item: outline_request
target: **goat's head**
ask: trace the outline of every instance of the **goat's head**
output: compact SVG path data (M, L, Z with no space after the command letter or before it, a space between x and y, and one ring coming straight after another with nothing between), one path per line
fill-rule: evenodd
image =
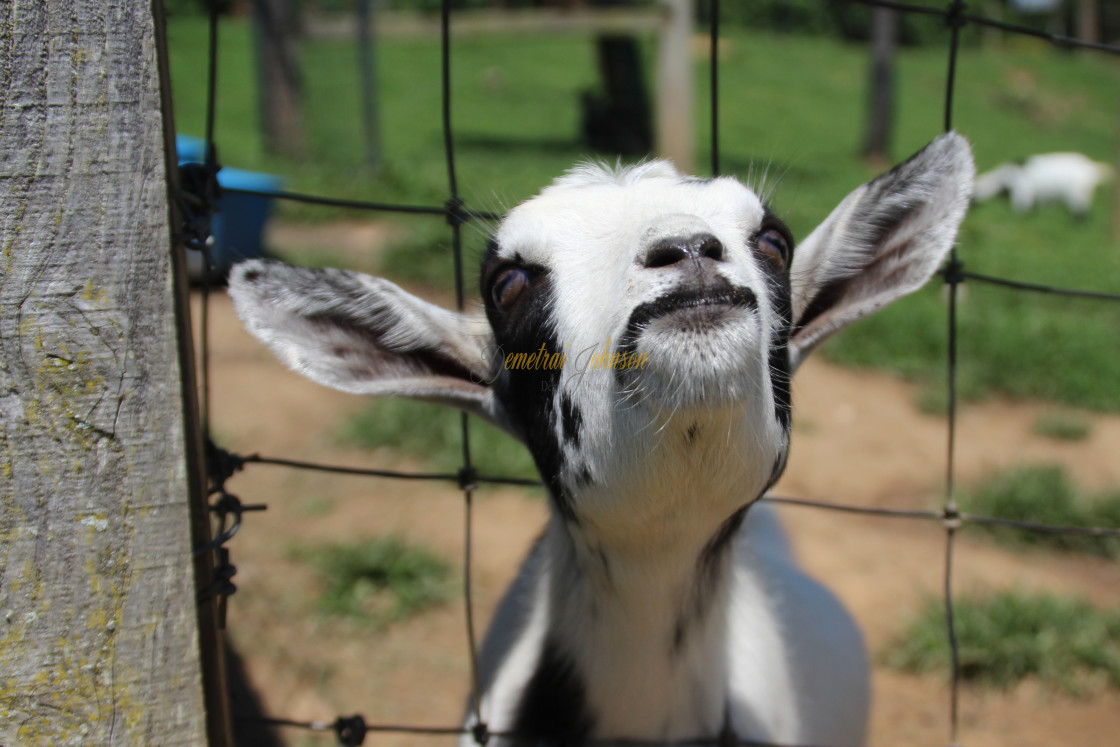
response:
M663 492L665 466L693 483L702 475L704 494L728 496L714 511L723 516L756 497L778 477L785 459L790 423L789 374L829 334L925 283L949 249L968 204L974 170L964 138L949 133L900 166L852 192L797 249L788 230L752 191L730 177L706 180L683 177L664 161L616 171L590 167L576 169L507 215L482 260L481 287L487 321L431 306L384 280L342 271L307 270L257 260L237 266L229 287L243 321L297 370L327 385L357 393L404 396L452 404L497 423L528 444L562 516L609 524L612 514L634 521L635 505L620 505L618 496ZM637 510L655 518L665 509L648 503Z

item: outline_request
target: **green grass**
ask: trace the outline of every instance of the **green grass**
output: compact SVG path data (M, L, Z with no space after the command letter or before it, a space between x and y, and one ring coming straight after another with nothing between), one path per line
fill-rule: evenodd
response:
M1085 415L1063 411L1051 411L1038 416L1035 421L1033 426L1035 433L1057 441L1080 441L1088 438L1092 430L1092 423Z
M310 157L298 163L266 155L257 132L250 31L244 21L222 21L216 134L224 163L283 174L292 190L391 202L442 204L448 184L440 124L439 51L436 39L381 39L379 60L385 163L376 174L363 164L354 47L348 42L309 42L304 49ZM722 47L720 128L723 172L747 175L753 163L775 189L772 204L799 236L805 236L851 189L874 174L858 157L866 98L867 48L824 38L734 30ZM579 92L597 85L593 44L577 35L461 38L453 43L453 119L460 192L470 208L499 211L526 198L575 161L591 155L578 141ZM1119 304L1025 294L968 282L959 310L959 390L967 401L995 393L1052 400L1087 409L1120 412ZM1115 153L1118 69L1102 56L1062 54L1037 43L1012 40L997 48L964 47L960 55L953 124L972 140L980 169L1040 152L1072 149L1109 162ZM1105 189L1088 221L1075 222L1058 206L1017 217L1004 201L978 205L964 222L959 253L969 271L1098 291L1120 291L1120 246L1110 233L1111 190ZM927 406L936 409L943 390L947 310L936 279L928 288L858 325L826 345L823 354L846 365L890 370L923 384ZM941 131L947 54L941 45L900 50L894 156L901 160ZM173 17L169 29L175 111L181 131L202 134L204 100L205 20ZM407 220L411 234L388 252L380 271L391 277L449 288L453 280L449 233L439 218ZM708 161L707 63L696 62L697 171L704 172ZM487 226L468 225L464 234L467 284L473 284L474 258L483 250ZM288 218L323 220L353 213L286 203L281 210ZM652 71L653 43L647 43L647 68Z
M307 516L326 516L334 510L334 502L331 498L317 495L312 495L302 499L297 506L298 510Z
M1055 465L1034 465L1013 468L993 474L962 496L961 505L969 513L1014 520L1057 525L1090 526L1120 528L1120 490L1115 489L1092 495L1079 488L1062 467ZM1005 545L1020 548L1040 547L1069 552L1078 552L1109 557L1120 557L1120 539L1069 534L1029 532L1008 528L971 524L972 530L986 533Z
M1016 590L1002 591L986 597L967 597L955 599L954 612L962 680L984 686L1007 690L1027 678L1036 678L1047 686L1074 695L1083 695L1103 687L1120 688L1120 607L1103 611L1080 599ZM943 601L930 598L901 634L885 651L882 658L888 666L915 674L948 673L951 664Z
M319 612L326 616L347 619L377 630L446 601L452 594L453 585L449 581L449 566L443 559L422 547L408 545L398 538L389 537L338 544L295 546L291 552L292 557L309 564L317 571L324 586L315 603Z
M413 219L405 222L408 228L407 233L387 247L381 263L380 272L400 282L417 283L439 288L453 288L455 279L453 254L451 237L445 225L422 219ZM464 263L464 290L467 298L478 298L477 262L473 251L468 251L469 258Z
M359 411L342 421L337 434L344 443L370 449L385 448L423 460L427 469L440 472L456 472L463 463L460 416L457 411L438 405L394 399L369 401ZM471 418L471 437L472 463L482 475L536 479L538 474L526 448L503 431L476 418Z

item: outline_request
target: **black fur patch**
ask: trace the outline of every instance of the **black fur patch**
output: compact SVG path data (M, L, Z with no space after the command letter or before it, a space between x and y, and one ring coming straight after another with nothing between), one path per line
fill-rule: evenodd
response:
M792 304L789 271L794 249L793 239L785 225L767 210L758 233L751 237L751 246L756 245L758 235L764 230L775 229L783 233L791 252L788 263L783 264L763 258L760 263L767 279L767 289L773 308L779 319L779 324L775 329L768 353L768 363L774 400L775 416L785 431L789 431L791 423L791 399L788 343L792 328Z
M548 487L550 494L557 509L563 519L567 522L574 525L579 525L580 521L578 515L575 511L571 493L562 483L558 477L554 480L546 481L546 487Z
M775 417L787 434L791 428L792 412L791 377L788 346L791 310L788 290L784 297L784 308L779 310L783 320L782 328L776 335L770 346L768 363L774 400Z
M586 488L592 484L594 479L589 467L585 464L581 464L577 467L573 467L575 475L574 480L574 486L578 489Z
M572 401L568 393L563 392L560 399L562 432L563 438L574 446L579 445L582 422L582 414L580 410Z
M699 576L703 587L705 581L710 583L715 577L718 570L719 563L742 524L750 504L747 504L735 511L721 526L717 532L704 547L700 554L698 564Z
M675 653L680 651L692 626L701 621L709 609L712 597L722 576L726 557L732 541L742 524L750 504L740 508L728 518L701 551L697 563L695 582L688 601L674 627L673 649Z
M574 745L585 741L594 726L594 718L587 708L585 686L573 660L558 647L554 641L546 638L536 670L528 683L520 701L513 727L518 747L535 747L542 744L555 745Z
M841 278L832 281L821 287L808 305L797 323L799 329L806 326L823 313L835 305L838 300L842 297L851 278Z
M764 495L778 480L784 471L788 457L788 450L779 455L775 460L767 486L763 493Z
M595 545L595 551L599 567L599 574L605 581L608 587L613 588L614 584L613 575L609 558L602 545Z
M674 628L674 632L672 644L672 650L674 654L679 653L684 644L686 635L691 618L687 618L683 615L677 618Z
M556 413L553 403L562 372L560 368L548 366L505 368L506 355L533 354L543 349L551 354L561 350L551 313L554 292L549 272L546 268L530 265L524 267L530 274L529 286L509 309L499 311L491 297L492 280L499 270L510 265L498 258L496 246L490 246L483 264L481 288L487 315L494 333L498 352L500 373L493 385L495 394L522 433L539 471L560 514L568 521L578 521L570 497L561 480L563 456L556 434Z

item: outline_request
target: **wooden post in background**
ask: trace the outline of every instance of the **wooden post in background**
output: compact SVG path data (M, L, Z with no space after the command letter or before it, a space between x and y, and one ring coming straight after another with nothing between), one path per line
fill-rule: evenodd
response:
M357 0L357 34L356 45L358 53L359 80L362 109L363 134L365 145L365 157L367 165L376 172L382 165L381 131L380 124L380 99L381 95L378 68L378 50L381 43L377 29L377 19L381 9L376 0Z
M1077 0L1077 24L1076 31L1077 37L1085 41L1100 42L1100 24L1098 0Z
M890 150L893 138L895 101L895 50L900 18L897 10L874 6L871 11L871 30L869 44L871 55L868 88L868 104L866 126L862 154L878 170L885 169L891 162Z
M301 28L299 17L300 5L294 0L251 0L251 4L258 73L258 90L261 132L266 152L296 158L302 157L306 152L302 95L303 80L299 39Z
M151 0L81 0L71 3L0 3L0 337L0 744L190 745L223 743L219 729L208 729L203 695L190 513L191 501L179 342L176 337L156 31Z
M666 22L658 35L656 125L656 148L658 156L670 159L682 172L691 173L694 168L693 78L691 39L695 9L693 0L660 0L666 15Z
M1120 243L1120 127L1117 127L1116 134L1116 139L1114 147L1114 159L1112 163L1113 167L1116 171L1117 177L1113 179L1111 184L1105 186L1111 187L1112 197L1112 216L1111 220L1112 230L1112 237L1116 243Z

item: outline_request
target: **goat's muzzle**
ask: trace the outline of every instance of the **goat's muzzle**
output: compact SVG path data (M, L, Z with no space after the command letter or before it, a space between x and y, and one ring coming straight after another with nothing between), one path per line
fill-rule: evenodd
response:
M757 309L758 302L755 293L749 288L732 285L720 276L710 284L688 283L652 301L640 305L632 312L628 321L624 338L636 340L653 321L670 316L680 321L682 331L699 331L706 326L719 323L733 309Z

